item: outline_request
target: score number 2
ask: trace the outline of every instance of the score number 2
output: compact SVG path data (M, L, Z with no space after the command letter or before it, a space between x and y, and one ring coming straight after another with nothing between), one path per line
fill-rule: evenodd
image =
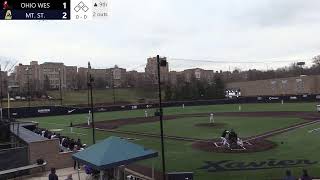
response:
M66 19L67 17L67 13L65 12L61 13L63 14L62 19Z

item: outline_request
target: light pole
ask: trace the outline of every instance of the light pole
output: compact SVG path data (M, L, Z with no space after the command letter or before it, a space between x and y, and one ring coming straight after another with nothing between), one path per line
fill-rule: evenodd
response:
M160 60L160 58L158 54L157 57L157 61L158 79L158 84L159 102L159 111L160 123L161 139L161 143L162 161L162 172L163 180L165 180L166 179L165 174L166 174L165 161L164 143L163 125L163 113L162 104L161 87L161 81L160 76L161 78L160 71L160 66L166 66L167 64L166 60Z
M26 68L27 74L27 89L28 87L27 95L28 103L28 107L30 107L30 84L29 80L30 82L29 78L30 80L29 75L29 67Z
M115 91L114 78L114 68L112 71L111 77L112 75L112 85L113 99L113 103L114 105L116 101L115 98Z
M87 87L87 107L91 106L90 105L90 90L88 85ZM89 67L87 70L87 85L89 82Z
M1 108L3 108L3 101L2 103L3 93L2 89L3 85L2 76L1 64L0 66L0 81L1 85L0 90L0 98Z
M62 80L61 75L61 70L59 67L59 84L60 98L60 103L61 107L63 103L62 96L62 85L61 78Z
M303 73L303 67L305 64L305 62L297 62L297 65L300 66L300 77Z
M93 99L93 95L92 91L93 85L94 80L90 72L89 74L88 72L89 76L89 80L87 86L88 86L88 90L90 89L91 106L91 118L92 132L93 144L95 144L95 131L94 118L94 114ZM92 69L91 68L90 62L88 62L88 70Z

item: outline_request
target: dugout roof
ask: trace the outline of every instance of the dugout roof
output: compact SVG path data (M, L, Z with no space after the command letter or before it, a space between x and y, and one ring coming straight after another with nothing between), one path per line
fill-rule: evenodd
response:
M152 158L158 156L158 152L154 151L150 149L147 149L142 146L135 144L125 140L118 137L112 136L100 142L89 147L84 150L77 153L73 154L72 158L84 164L88 165L97 170L102 170L129 164L137 161Z
M16 123L11 123L10 128L11 133L15 134L18 137L25 142L29 144L30 143L42 141L44 141L48 140L48 139L37 134L25 128L25 126L29 126L34 125L35 127L35 124L33 123L23 122L20 122Z

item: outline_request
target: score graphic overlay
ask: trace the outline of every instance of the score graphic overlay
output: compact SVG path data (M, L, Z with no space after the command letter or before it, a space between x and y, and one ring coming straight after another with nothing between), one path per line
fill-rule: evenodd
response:
M70 20L70 0L0 0L0 20Z

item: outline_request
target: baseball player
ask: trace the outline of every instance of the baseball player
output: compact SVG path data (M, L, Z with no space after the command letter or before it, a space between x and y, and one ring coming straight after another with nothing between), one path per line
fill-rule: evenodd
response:
M145 112L144 111L145 114L146 119L148 117L148 113L146 109Z
M88 127L91 123L91 110L89 110L88 115L87 121Z
M210 115L209 121L210 123L214 123L214 119L213 114L212 112Z
M73 124L74 123L70 122L70 133L73 133Z
M230 147L229 146L229 144L227 140L228 139L229 131L225 130L224 130L221 136L222 144L224 146Z

